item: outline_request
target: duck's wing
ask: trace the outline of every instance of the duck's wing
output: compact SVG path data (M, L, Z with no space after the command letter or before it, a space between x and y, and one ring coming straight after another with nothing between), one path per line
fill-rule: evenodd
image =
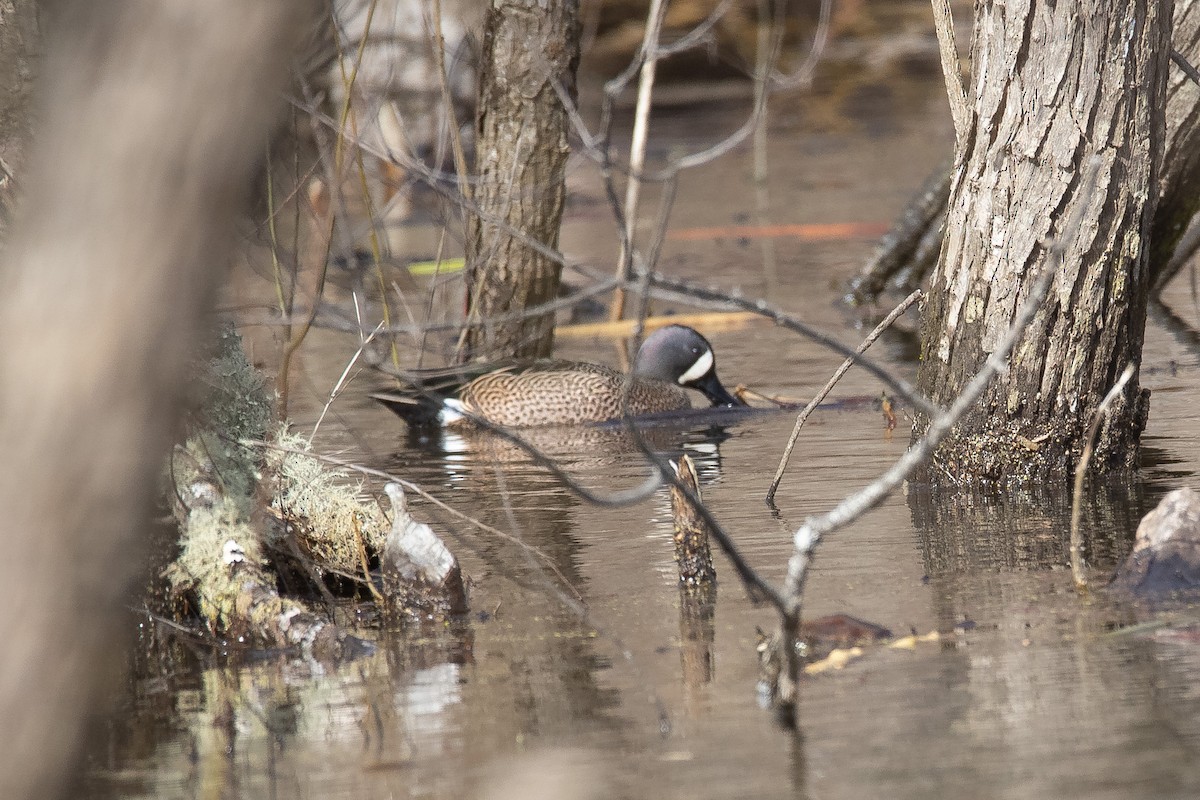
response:
M566 370L573 362L548 359L522 361L511 359L501 361L479 362L435 368L408 370L391 376L399 385L385 387L369 392L369 396L384 405L405 420L410 426L435 426L443 423L442 414L449 401L457 399L469 387L481 379L491 376L508 376Z

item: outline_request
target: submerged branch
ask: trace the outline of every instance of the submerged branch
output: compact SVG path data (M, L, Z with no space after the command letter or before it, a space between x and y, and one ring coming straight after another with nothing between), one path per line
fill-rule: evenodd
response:
M634 240L641 184L641 175L644 166L652 93L658 59L654 54L658 48L658 41L666 6L664 0L650 0L641 52L648 55L642 58L629 157L629 177L627 181L624 208L624 228L615 276L622 281L630 276L634 253ZM619 286L615 291L610 314L611 321L623 318L625 305L625 289Z
M933 259L924 257L924 252L932 249L931 245L935 243L940 247L942 228L949 198L953 173L951 163L945 162L935 169L905 208L901 215L881 239L871 259L850 282L847 301L860 304L872 301L882 293L896 276L909 269L916 273L924 273L922 263ZM911 283L919 283L924 274L915 274Z

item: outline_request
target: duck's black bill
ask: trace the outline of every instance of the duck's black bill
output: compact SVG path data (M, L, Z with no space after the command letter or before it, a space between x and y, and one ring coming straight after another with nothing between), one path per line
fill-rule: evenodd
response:
M748 404L728 392L716 376L715 371L711 372L691 384L704 394L714 406L747 406Z

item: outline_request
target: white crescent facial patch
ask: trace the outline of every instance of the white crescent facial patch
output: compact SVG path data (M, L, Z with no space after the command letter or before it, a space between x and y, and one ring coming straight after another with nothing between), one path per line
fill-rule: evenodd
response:
M682 375L678 379L678 384L685 385L704 376L712 369L714 358L711 350L705 350L692 366Z

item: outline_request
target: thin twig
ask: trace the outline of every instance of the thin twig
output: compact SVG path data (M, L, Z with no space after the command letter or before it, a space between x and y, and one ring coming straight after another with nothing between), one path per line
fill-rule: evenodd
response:
M316 319L327 278L330 258L330 248L334 231L334 216L331 215L329 223L322 261L319 270L311 308L298 330L294 330L282 356L277 376L277 390L279 394L280 415L286 417L288 409L290 378L290 369L293 357L311 329Z
M442 13L441 0L432 0L430 26L436 65L439 76L439 85L446 112L454 162L458 175L460 189L466 197L470 196L471 187L467 179L469 174L462 139L455 112L453 99L449 86L449 78L445 61L445 51L446 45L442 25Z
M624 210L625 218L625 233L619 254L616 276L619 280L629 277L634 248L634 242L641 182L640 175L644 166L652 93L657 62L656 52L665 8L665 0L651 0L641 51L642 59L629 158L629 176L627 181ZM618 287L613 298L610 319L619 320L624 315L625 299L624 289Z
M385 322L381 321L376 327L360 344L335 383L307 441L310 447L328 411L335 399L339 396L347 381L348 375L371 342L384 326Z
M1200 72L1188 60L1185 56L1173 47L1170 52L1170 58L1184 73L1190 79L1199 86L1200 84Z
M971 122L966 93L959 66L959 55L955 39L952 15L948 0L932 0L936 33L938 39L941 64L948 95L950 108L955 131L957 149L960 155L968 137Z
M1134 363L1130 363L1125 368L1117 380L1096 409L1075 474L1070 533L1070 558L1072 573L1076 589L1081 591L1086 589L1088 584L1083 561L1083 542L1080 527L1082 493L1085 479L1093 451L1095 441L1101 425L1108 416L1110 406L1121 393L1135 371Z
M266 197L268 213L267 222L270 245L270 256L272 267L272 273L279 309L281 315L287 313L287 304L283 287L282 271L279 256L280 249L275 217L277 209L274 191L273 168L273 160L271 144L267 143L265 155L265 167Z
M369 566L365 538L363 534L359 517L355 514L352 518L354 534L361 568L363 573L363 581L368 587L376 602L382 604L385 600L371 576Z
M814 34L812 46L803 64L791 75L786 75L776 72L772 77L773 88L790 89L801 87L806 87L810 85L817 65L823 55L828 39L832 14L832 0L822 0L819 15L818 24Z
M772 502L790 458L801 429L809 415L824 399L836 384L854 363L852 359L846 359L827 383L799 414L765 499L769 506ZM857 349L855 353L862 355L878 338L889 327L913 305L920 300L923 295L922 290L916 290L906 298L871 332Z
M705 43L713 41L712 30L733 5L734 0L721 0L705 19L696 25L692 30L669 44L658 47L654 54L657 59L662 59L682 52Z

